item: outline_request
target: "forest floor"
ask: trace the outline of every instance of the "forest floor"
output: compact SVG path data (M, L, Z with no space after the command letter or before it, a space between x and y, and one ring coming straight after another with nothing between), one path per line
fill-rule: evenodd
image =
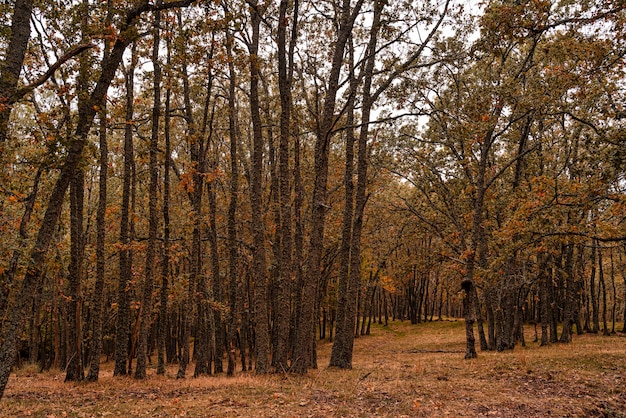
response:
M600 335L574 336L573 343L538 347L532 327L526 330L527 347L518 347L508 352L478 352L478 358L470 361L464 360L464 327L462 322L445 321L416 325L397 321L387 326L374 326L371 335L356 339L353 370L327 369L331 343L320 342L318 348L319 369L311 371L305 376L276 374L259 377L251 373L238 372L234 377L214 376L175 380L176 367L172 365L166 376L157 376L152 367L145 381L112 377L112 361L103 365L100 381L96 383L63 383L64 375L57 370L38 374L35 366L26 366L12 375L0 405L0 416L79 417L119 416L176 417L363 417L377 416L398 417L480 417L626 417L626 338L623 333L607 337Z

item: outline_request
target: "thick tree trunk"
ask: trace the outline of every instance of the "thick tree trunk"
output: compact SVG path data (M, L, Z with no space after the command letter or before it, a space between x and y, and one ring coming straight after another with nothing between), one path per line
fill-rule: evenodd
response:
M19 231L20 239L19 248L14 250L10 260L8 269L4 272L0 274L0 317L4 317L8 306L10 290L14 282L18 266L18 262L25 248L28 237L28 224L32 215L39 188L39 183L45 166L41 165L38 169L33 181L32 191L26 200L24 212L20 221Z
M351 216L352 208L352 198L348 199L348 193L352 194L352 163L346 156L346 206L345 215L348 219L343 222L351 222L352 226L344 224L344 231L349 241L345 249L345 256L349 257L349 267L340 278L340 287L345 280L338 304L338 317L336 337L331 356L330 365L342 368L352 368L352 362L357 310L357 294L361 277L361 237L364 213L367 198L366 194L368 159L368 152L367 145L369 130L370 115L373 104L371 90L378 36L381 25L381 18L384 2L376 1L374 8L374 14L367 51L368 55L363 73L363 105L358 143L357 182L354 200L355 200L354 217ZM351 85L351 92L355 95L358 84L353 81ZM346 146L353 147L354 139L349 139ZM349 114L348 126L353 125L353 117ZM354 130L350 126L349 131ZM349 132L348 137L353 134Z
M475 340L473 327L475 318L473 310L475 305L473 301L474 294L473 287L474 286L472 281L464 281L462 286L464 291L463 304L464 317L465 321L466 341L465 359L477 358L477 354L475 348Z
M321 123L317 133L314 156L315 179L313 188L311 205L312 217L309 251L302 292L299 296L301 300L301 311L298 325L296 329L296 340L294 356L291 368L295 373L305 373L309 369L315 366L315 319L316 299L310 295L316 295L320 278L321 265L324 243L324 232L327 207L327 189L329 150L335 119L335 110L336 98L339 87L339 78L346 44L351 34L354 22L360 11L363 0L358 0L351 11L349 0L343 0L340 11L339 26L336 41L334 45L330 74L327 87Z
M337 294L337 326L331 353L330 366L342 368L351 368L351 353L347 353L349 340L354 339L353 324L349 322L347 314L353 301L348 299L348 288L350 281L350 256L353 224L354 206L354 145L356 140L353 127L355 122L354 111L356 91L358 87L358 80L354 73L354 49L351 41L349 47L349 60L348 64L351 68L350 81L350 90L348 102L346 106L346 124L348 128L345 135L345 169L344 178L345 198L340 250L339 280Z
M279 20L277 36L278 56L278 79L281 111L280 116L280 135L278 155L278 196L280 215L279 235L280 253L276 255L278 262L277 302L276 307L276 344L274 356L272 361L277 370L282 371L288 370L289 335L290 331L290 300L293 274L292 255L293 248L291 198L291 190L289 178L289 142L291 138L291 92L293 65L293 43L295 42L298 13L298 1L296 0L293 9L293 29L291 37L289 51L287 47L287 22L288 0L281 0L279 7Z
M68 289L67 293L68 299L68 363L66 367L65 381L82 381L84 377L82 351L82 301L83 249L83 237L84 177L82 170L78 169L70 185L71 257L68 273Z
M14 5L11 28L11 33L8 46L6 50L3 62L0 62L0 163L3 159L4 152L3 147L7 139L8 131L8 124L12 108L13 95L18 85L19 79L29 42L31 26L30 25L30 19L34 4L34 0L16 0Z

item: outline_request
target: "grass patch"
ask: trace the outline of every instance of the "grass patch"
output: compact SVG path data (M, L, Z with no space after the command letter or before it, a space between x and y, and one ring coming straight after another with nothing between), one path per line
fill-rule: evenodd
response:
M268 417L283 416L339 417L386 416L494 416L498 417L591 416L622 417L626 406L626 338L620 336L578 335L570 345L557 344L541 347L535 342L508 352L479 352L479 358L469 361L464 360L464 323L444 321L415 325L405 321L372 327L372 335L356 338L353 370L327 369L332 344L320 342L318 356L319 369L311 371L305 376L279 374L263 376L239 372L234 377L216 376L175 380L176 366L172 366L165 376L156 376L152 367L145 381L112 377L113 362L103 364L101 378L97 383L66 384L60 371L39 374L31 365L12 375L0 406L0 416L81 417L119 416L182 417L210 416L221 417L244 416Z

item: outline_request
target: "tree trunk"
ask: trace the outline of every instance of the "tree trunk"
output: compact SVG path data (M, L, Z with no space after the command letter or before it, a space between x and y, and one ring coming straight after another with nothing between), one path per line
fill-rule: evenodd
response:
M337 321L335 337L331 352L330 367L351 368L351 353L347 352L349 343L353 336L353 324L349 322L347 314L353 301L348 299L348 289L350 281L350 257L354 210L354 145L356 140L353 127L355 122L354 111L356 91L358 87L358 80L354 73L354 48L351 41L349 47L349 65L351 69L350 78L350 91L346 108L346 124L347 128L345 136L345 171L344 178L345 198L340 250L339 280L337 294Z
M96 224L96 280L94 289L93 304L93 330L89 365L89 371L86 379L93 382L98 380L100 367L100 358L102 350L102 333L104 309L104 290L105 268L105 247L106 229L105 220L107 204L108 159L107 127L106 118L106 107L103 106L99 115L100 121L99 143L100 155L99 190L99 195Z
M591 301L592 307L592 333L598 333L599 329L599 314L598 299L596 289L596 277L597 255L597 241L594 240L592 243L591 261L590 288L590 292L589 297Z
M228 360L227 375L233 375L235 370L236 303L237 299L237 280L239 260L237 237L236 215L237 207L238 183L239 170L238 169L238 131L236 123L237 114L236 105L236 96L235 92L236 84L236 75L233 62L233 55L232 50L234 38L232 33L228 27L226 30L226 46L228 59L229 77L229 93L228 97L229 117L230 152L231 173L230 190L230 198L227 223L228 237L229 267L229 304L230 310L228 319L227 346Z
M168 320L168 295L170 267L170 215L169 211L170 193L171 148L170 127L171 116L170 114L171 88L169 83L166 88L165 106L164 113L164 135L165 143L163 193L162 215L164 232L161 267L161 285L159 295L159 315L157 339L158 360L157 361L157 374L161 375L165 375L165 366L167 354L167 343L169 331ZM167 44L167 63L169 69L171 62L171 45L168 37Z
M11 27L11 34L3 62L0 63L0 162L2 162L4 154L3 146L7 139L9 118L12 110L13 95L18 85L19 79L29 42L31 28L30 23L31 14L33 9L34 0L16 0L14 6Z
M615 280L614 259L613 248L611 248L610 253L611 272L610 274L611 278L612 292L612 300L613 302L612 306L611 319L612 323L611 334L615 334L616 315L617 301L617 292Z
M209 242L211 263L212 279L212 290L214 300L218 305L223 303L223 293L221 280L217 236L217 211L215 193L212 186L212 182L207 182L207 192L209 203ZM213 309L215 334L214 355L214 373L223 373L223 366L222 361L224 352L225 328L221 312L217 305Z
M70 185L71 253L71 258L68 270L68 281L69 285L67 293L68 299L68 363L66 367L65 381L80 381L84 379L82 356L82 291L81 286L83 271L83 236L84 178L82 170L78 169Z
M312 215L311 231L307 269L305 273L303 290L299 296L302 300L301 305L302 311L300 315L296 335L295 354L291 367L294 372L303 374L310 368L314 367L315 351L315 322L314 317L316 305L315 298L310 295L316 295L320 277L320 271L324 242L324 231L327 206L327 192L329 149L335 121L335 112L336 98L339 87L339 78L346 44L351 34L354 22L360 11L363 0L358 0L351 11L349 0L343 0L340 11L339 26L336 40L333 51L330 74L327 86L321 122L316 135L314 158L315 179L313 188L311 205Z
M607 336L610 335L608 328L607 317L607 296L605 280L604 275L603 261L602 250L600 246L598 249L598 264L599 282L600 290L602 294L602 309L603 331L603 335ZM596 240L596 243L599 247L599 244Z
M253 130L253 148L250 191L251 215L254 220L252 227L253 231L253 266L252 271L254 286L256 366L256 374L264 374L269 372L270 362L270 348L269 331L267 266L265 246L265 224L263 220L263 155L264 143L262 135L258 88L260 59L257 54L258 50L260 32L261 14L258 4L253 0L250 9L252 25L252 38L249 46L250 58L250 107ZM284 326L285 330L280 332L287 332L287 323L280 322L279 326ZM288 318L288 311L278 316L283 319ZM278 288L282 295L286 290ZM287 347L280 346L281 351Z
M539 275L538 279L539 283L539 299L540 307L541 329L541 341L540 345L543 346L548 345L549 341L548 328L549 330L550 320L549 307L551 302L549 298L550 294L549 289L551 278L549 274L547 274L548 264L548 255L542 255L539 267Z
M291 138L291 92L293 65L294 44L296 40L297 33L298 1L296 0L293 7L292 32L288 51L287 47L287 29L288 21L287 16L288 0L281 0L279 7L279 20L277 36L278 56L278 79L281 111L280 116L280 135L278 155L278 172L279 192L278 196L280 211L280 239L276 240L280 243L280 254L276 255L278 259L278 273L276 314L276 349L274 354L273 363L279 372L288 370L288 358L290 326L290 301L293 271L292 258L293 243L292 230L291 192L289 178L289 142Z
M158 56L160 44L160 12L155 12L154 17L152 63L154 68L153 79L153 101L151 135L149 145L149 173L150 173L148 202L149 216L148 242L146 251L143 292L141 302L139 335L138 339L136 368L134 378L139 379L145 379L146 375L148 348L148 338L152 322L153 301L152 296L155 271L158 221L157 194L159 168L157 160L160 116L161 112L161 69Z
M133 43L131 63L126 73L126 123L125 127L123 183L120 230L119 274L117 308L116 342L114 376L122 376L127 374L129 336L131 316L129 294L129 283L132 277L130 227L131 219L130 207L132 180L134 169L134 151L132 126L134 115L134 73L137 62L136 47Z
M564 272L565 290L564 309L562 334L561 332L560 342L567 343L571 342L572 336L572 328L575 299L575 286L573 274L573 244L567 244L564 246L565 264L563 268Z

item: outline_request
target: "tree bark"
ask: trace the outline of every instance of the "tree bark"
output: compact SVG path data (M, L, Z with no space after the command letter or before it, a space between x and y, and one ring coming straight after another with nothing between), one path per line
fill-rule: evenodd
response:
M82 291L81 286L83 271L83 237L84 177L82 169L78 169L70 185L71 253L71 258L68 270L68 329L68 358L66 369L65 381L82 381L84 377L82 357Z
M337 294L337 325L331 353L330 367L351 368L351 356L348 352L348 345L354 334L346 312L353 301L348 299L348 288L351 280L350 273L350 257L354 210L354 145L356 141L353 128L355 121L354 115L355 97L359 82L354 73L354 48L351 41L349 47L350 84L348 100L346 107L346 124L347 128L345 136L345 169L344 178L345 198L340 250L339 280Z
M155 12L154 17L152 62L154 70L153 81L153 100L151 134L149 145L149 170L150 176L149 181L148 200L149 220L148 241L146 249L143 290L141 301L139 334L138 339L136 368L134 378L139 379L145 379L146 375L148 348L148 339L152 321L153 301L152 297L155 269L158 221L157 193L159 169L157 160L160 118L161 114L161 67L159 62L160 32L160 12Z
M590 288L590 292L589 297L591 301L592 307L592 332L597 334L599 330L599 310L597 293L596 288L596 278L597 254L596 241L592 241L591 261Z
M133 43L131 62L126 75L126 102L124 152L123 187L120 226L120 240L121 248L119 254L119 275L117 305L116 340L114 376L125 376L129 371L127 367L128 361L128 351L130 327L130 319L129 283L132 279L130 227L131 219L130 206L132 182L132 177L134 170L134 156L133 133L132 129L134 108L134 73L137 60L136 47Z
M279 191L278 198L280 210L280 221L279 232L280 252L278 256L278 276L276 316L276 348L272 362L279 371L286 371L289 367L288 362L290 323L290 299L293 273L292 256L293 245L292 228L291 193L289 177L289 144L291 137L291 93L293 66L293 46L297 32L298 0L295 1L293 8L292 25L293 29L288 50L287 45L287 29L288 23L287 14L289 1L281 0L279 7L279 21L277 35L278 57L278 80L281 110L280 115L280 134L278 158L278 173Z
M99 196L96 220L96 280L94 289L93 306L92 340L90 353L89 370L86 380L94 382L98 380L100 368L100 358L102 350L102 333L104 309L104 301L105 257L105 248L106 228L105 221L107 205L108 158L107 123L106 108L104 104L99 115L100 121L99 143L100 155L99 190Z
M258 91L260 58L258 56L261 17L261 12L256 1L252 0L250 9L252 29L252 38L249 46L250 58L250 107L253 130L253 148L250 197L251 203L251 215L254 220L252 227L253 231L253 265L252 272L254 284L255 327L256 365L256 374L262 374L269 372L270 363L269 336L267 265L265 246L265 224L263 220L263 187L262 183L263 173L263 152L264 144L262 133ZM288 312L278 316L283 320L285 314L288 318ZM287 331L286 323L282 324L285 328Z
M158 359L157 362L157 374L164 375L167 351L168 323L168 297L170 266L170 214L169 210L170 194L171 146L170 129L171 113L170 115L171 92L171 88L168 83L166 90L164 109L164 134L165 144L162 215L163 219L164 239L162 250L161 273L161 285L159 293L159 328L157 340ZM171 62L171 48L169 38L167 39L167 63L169 69Z
M363 4L363 0L357 0L351 11L349 0L343 0L338 21L339 25L331 62L331 69L326 92L321 122L316 134L314 161L315 178L313 187L311 207L312 213L311 233L308 258L301 297L301 311L296 332L296 341L293 360L291 368L294 372L303 374L309 369L315 367L315 320L316 298L310 295L317 295L317 290L320 279L320 271L324 242L324 232L327 207L327 190L329 149L335 123L335 112L336 98L339 87L339 80L346 44L351 34L354 22Z
M19 79L29 42L31 26L30 25L30 19L34 4L34 0L16 0L14 6L11 27L11 33L8 45L3 62L0 62L0 163L3 159L4 153L3 147L7 139L9 118L12 110L13 95L18 85Z
M234 374L236 364L235 356L237 280L239 261L239 254L237 245L237 235L236 216L239 184L238 179L239 174L238 165L238 133L236 121L237 114L236 105L236 96L235 92L236 84L236 75L234 67L232 50L234 38L232 33L228 27L226 30L226 46L228 59L229 79L229 92L228 97L229 119L230 151L231 176L230 183L230 200L228 210L227 228L228 232L229 272L229 306L230 310L228 319L227 344L228 359L227 374L230 376Z

